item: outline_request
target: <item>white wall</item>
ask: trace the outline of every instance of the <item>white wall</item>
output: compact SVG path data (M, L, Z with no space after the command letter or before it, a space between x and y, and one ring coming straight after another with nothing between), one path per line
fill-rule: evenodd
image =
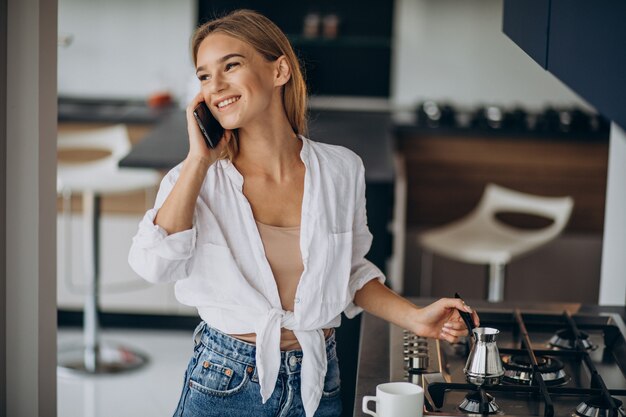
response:
M59 95L86 97L132 98L143 99L155 91L168 90L178 98L184 95L189 79L193 74L193 67L189 50L190 38L196 22L196 2L192 0L105 0L59 0L59 32L61 36L71 35L74 39L69 46L58 48L58 85Z
M624 256L626 249L626 132L613 122L611 131L605 218L602 265L599 300L600 305L626 305L626 256Z
M506 105L520 104L530 109L539 109L548 103L556 105L585 105L581 99L531 59L502 32L502 0L396 0L392 92L394 102L398 105L412 105L422 99L449 100L456 104L472 106L482 103Z

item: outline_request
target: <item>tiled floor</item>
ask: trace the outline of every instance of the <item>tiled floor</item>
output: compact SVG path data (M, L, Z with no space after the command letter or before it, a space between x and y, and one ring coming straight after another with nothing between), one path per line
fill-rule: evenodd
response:
M58 417L171 417L176 407L182 387L185 369L193 351L192 331L166 331L127 329L111 330L105 329L101 331L102 340L122 344L148 355L150 360L146 366L138 370L124 374L116 375L80 377L58 375ZM57 340L59 347L80 342L82 338L82 330L60 328Z

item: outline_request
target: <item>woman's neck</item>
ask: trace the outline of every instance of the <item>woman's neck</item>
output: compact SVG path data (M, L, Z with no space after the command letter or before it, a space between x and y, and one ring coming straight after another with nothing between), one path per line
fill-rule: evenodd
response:
M294 166L301 164L300 153L303 145L289 125L288 129L279 129L275 130L267 128L253 132L244 130L239 132L239 151L233 162L242 175L259 175L271 178L278 182L287 179L294 170Z

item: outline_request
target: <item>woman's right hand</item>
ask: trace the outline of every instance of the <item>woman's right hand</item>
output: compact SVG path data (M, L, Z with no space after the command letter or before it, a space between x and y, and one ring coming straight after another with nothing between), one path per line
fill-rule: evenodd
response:
M202 133L194 116L193 111L197 105L204 101L202 93L200 91L193 99L186 108L186 113L189 142L189 152L188 157L194 158L198 158L206 162L210 165L214 163L222 152L226 145L231 139L233 135L231 130L224 130L224 135L216 147L212 149L207 146Z

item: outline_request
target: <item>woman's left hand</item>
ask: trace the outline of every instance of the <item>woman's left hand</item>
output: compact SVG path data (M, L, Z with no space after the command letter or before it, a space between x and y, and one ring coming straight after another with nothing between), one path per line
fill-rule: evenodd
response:
M411 330L419 336L442 339L452 343L458 342L459 338L468 335L468 331L457 309L471 313L476 327L480 325L479 316L459 298L443 298L423 308L416 310L414 317Z

